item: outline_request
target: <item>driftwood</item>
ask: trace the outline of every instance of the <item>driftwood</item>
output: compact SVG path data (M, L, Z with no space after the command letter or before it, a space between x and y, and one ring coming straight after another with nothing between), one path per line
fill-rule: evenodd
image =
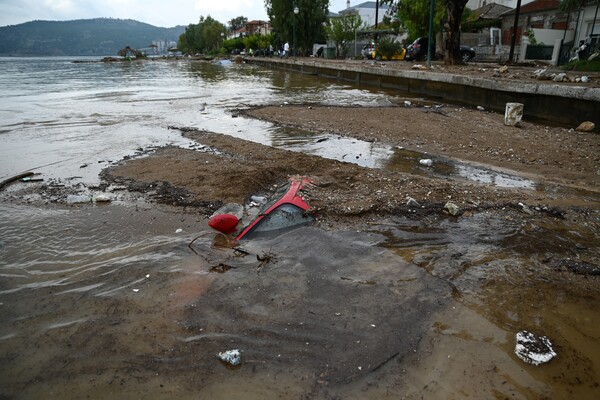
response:
M20 179L34 175L34 173L30 171L20 174L19 174L4 180L0 182L0 189L1 191L4 187L13 182Z

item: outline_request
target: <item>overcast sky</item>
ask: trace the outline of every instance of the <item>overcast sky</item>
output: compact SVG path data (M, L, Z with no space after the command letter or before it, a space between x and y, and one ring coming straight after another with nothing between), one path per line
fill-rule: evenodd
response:
M67 20L106 17L125 19L132 19L162 27L170 27L198 22L200 15L209 16L223 23L239 16L244 16L250 20L257 19L266 20L267 18L263 0L0 0L0 26L14 25L34 20ZM330 11L337 12L346 8L346 0L330 0ZM351 1L351 5L359 4L363 1Z

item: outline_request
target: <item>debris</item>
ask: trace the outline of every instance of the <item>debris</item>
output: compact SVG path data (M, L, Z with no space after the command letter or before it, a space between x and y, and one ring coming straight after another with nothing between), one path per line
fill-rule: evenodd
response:
M539 69L533 72L533 74L535 79L540 80L548 80L552 79L552 74L546 69Z
M527 331L521 331L516 334L516 341L515 352L518 357L527 363L537 365L548 362L557 355L553 349L550 340L544 336L539 336Z
M408 206L419 207L420 205L414 198L410 197L407 198L407 203L406 203Z
M222 361L231 365L232 366L236 366L240 365L241 361L241 354L240 350L236 349L232 349L234 350L230 350L218 353L217 357Z
M183 232L183 229L181 228L177 228L179 229L176 229L175 233L179 233Z
M431 159L422 159L418 161L420 164L425 166L430 167L433 165L433 160Z
M526 205L520 202L520 203L517 204L522 208L522 211L529 215L532 215L533 213L533 211Z
M485 108L482 106L477 106L477 110L481 111L485 111Z
M100 194L96 196L92 199L96 202L109 202L111 201L111 197L109 195L105 194Z
M519 126L521 122L524 108L524 104L520 103L507 103L506 106L505 113L504 124L508 126Z
M456 216L460 214L460 208L455 204L451 202L447 202L444 207L444 209L448 210L448 211L452 216Z
M555 82L562 82L568 80L567 75L564 73L560 73L556 75L555 75L553 79L551 79Z
M582 122L576 129L576 131L583 132L590 132L594 130L595 129L595 125L593 122L589 121L584 121L586 122Z
M267 203L267 198L263 196L251 196L250 199L250 201L256 203L260 205L263 205Z
M135 288L131 290L136 293L139 292L139 289Z
M427 69L426 67L420 64L416 64L412 66L412 69L423 70Z
M92 198L91 196L83 195L68 195L66 200L68 204L77 204L90 203L92 202Z
M588 76L582 76L581 78L581 82L586 83L588 83L590 79Z
M507 73L509 70L508 66L505 65L498 68L498 71L501 73Z
M410 108L412 106L412 102L407 100L404 101L404 106L408 108Z
M0 189L1 189L8 184L20 179L34 175L34 173L30 171L31 172L27 172L20 174L14 176L6 179L0 182Z

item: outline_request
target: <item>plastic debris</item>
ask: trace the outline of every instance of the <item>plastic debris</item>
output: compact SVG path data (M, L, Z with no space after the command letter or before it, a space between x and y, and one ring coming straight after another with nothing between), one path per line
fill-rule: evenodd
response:
M481 111L485 111L485 108L482 106L477 106L477 110Z
M419 162L420 164L425 166L430 167L433 165L433 160L429 159L421 159Z
M183 229L182 228L178 228L175 232L175 233L179 233L183 232Z
M550 340L544 336L538 336L528 331L521 331L516 334L516 341L515 352L518 357L527 363L537 365L548 362L558 354L553 349Z
M407 100L404 101L404 106L408 108L410 108L412 106L412 102Z
M84 195L68 195L66 200L68 204L75 204L90 203L92 202L92 198L90 196Z
M218 353L217 357L224 362L229 364L233 366L238 366L241 362L241 354L240 350L236 349L232 349L234 350L230 350Z
M106 194L101 194L97 195L92 199L96 202L109 202L112 200L110 196Z

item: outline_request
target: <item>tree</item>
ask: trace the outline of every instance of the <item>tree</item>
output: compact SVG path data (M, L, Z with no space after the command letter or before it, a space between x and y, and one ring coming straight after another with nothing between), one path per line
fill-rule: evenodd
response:
M406 29L410 39L414 39L421 37L428 36L430 7L430 0L399 0L397 6L397 18ZM440 32L445 17L445 10L442 2L437 1L436 6L434 20L433 32Z
M455 65L463 63L460 52L460 31L462 15L468 1L469 0L444 0L447 14L447 21L444 25L444 31L445 51L444 56L445 64L450 64Z
M446 64L458 64L462 63L460 55L460 33L461 21L464 10L468 0L441 0L445 11L444 22L442 26L444 35L444 59ZM429 0L380 0L382 4L389 4L398 8L398 16L402 16L402 23L410 30L412 25L413 32L417 32L421 29L428 29L429 25ZM444 16L444 14L436 11L436 15ZM401 14L406 11L401 11L403 7L407 9L405 14ZM422 21L425 16L427 18L427 22ZM434 19L434 31L437 31L435 24ZM427 5L426 10L423 5Z
M249 19L243 16L240 16L230 20L229 22L232 31L236 31L246 26L248 20Z
M265 0L265 6L272 25L273 29L276 34L276 40L283 42L288 41L291 45L294 35L294 25L296 33L296 42L298 49L303 50L311 49L314 43L321 43L325 41L325 26L327 21L327 17L329 0ZM296 16L293 12L295 6L299 8L299 12Z
M337 54L345 57L348 50L349 43L355 40L356 31L363 25L362 19L358 13L351 13L338 18L332 19L330 24L326 26L326 32L330 39L335 42Z
M178 47L182 52L189 53L205 53L218 51L222 40L221 33L225 32L225 26L221 23L208 16L205 18L201 16L198 24L189 24L183 35L179 37Z

